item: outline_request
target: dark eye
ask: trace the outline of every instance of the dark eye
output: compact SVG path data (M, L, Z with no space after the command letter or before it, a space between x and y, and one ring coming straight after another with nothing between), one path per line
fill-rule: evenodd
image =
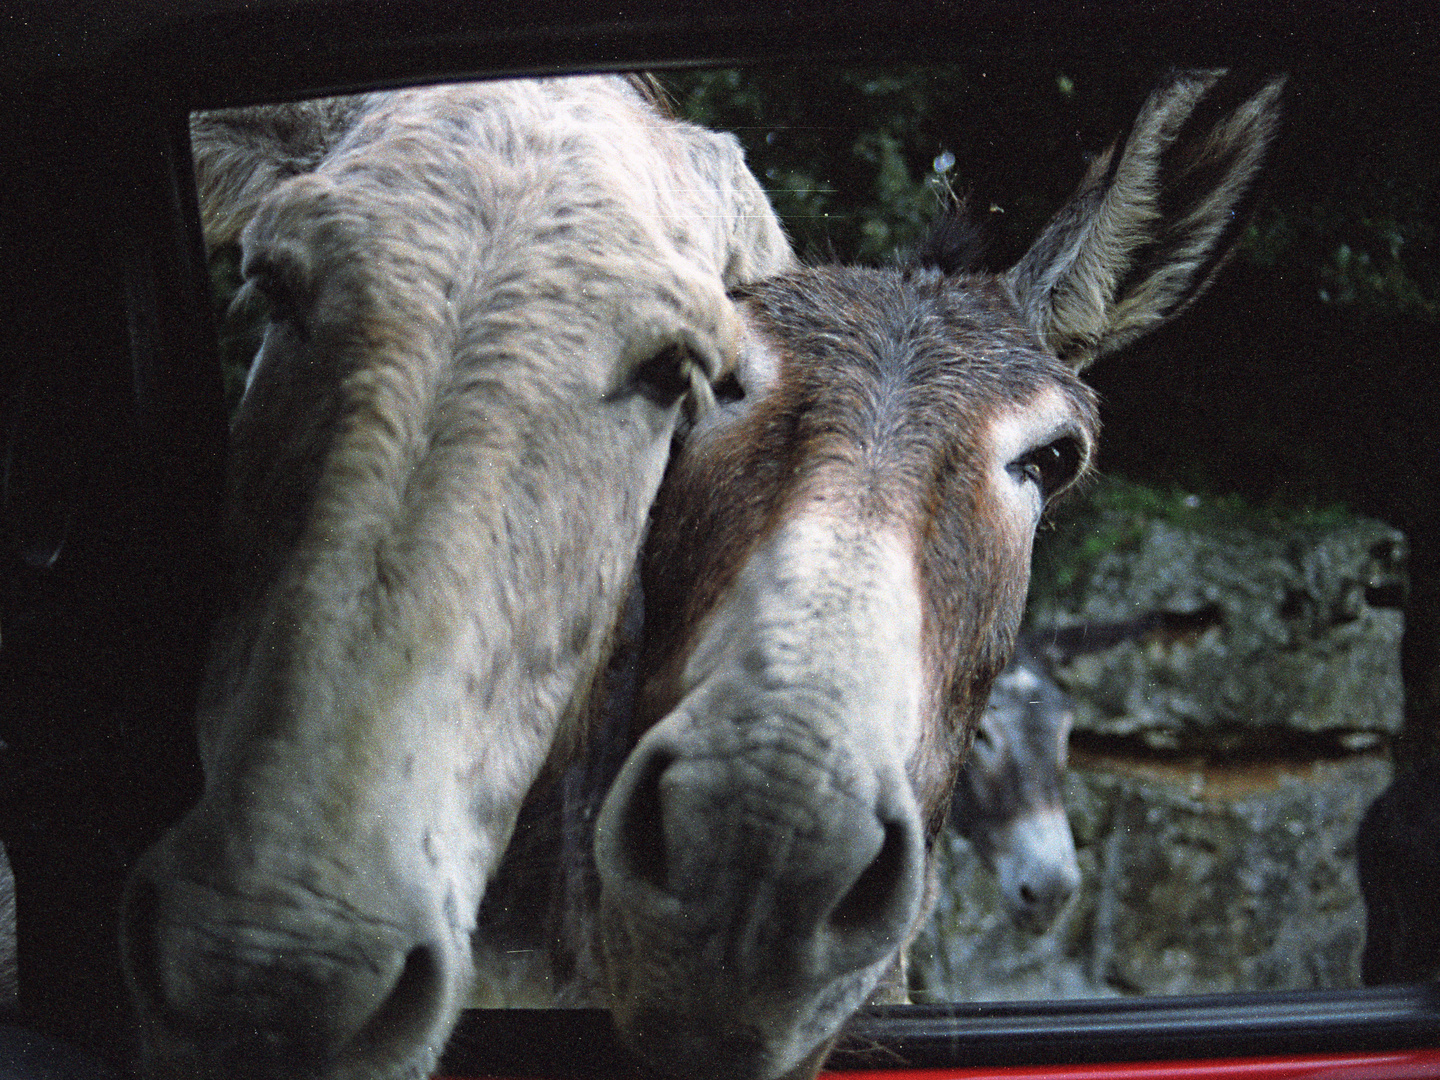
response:
M262 265L251 270L247 283L253 288L253 294L262 301L266 318L269 322L289 324L299 331L304 332L304 311L296 290L279 270L268 265Z
M1082 451L1078 440L1070 436L1066 436L1028 452L1011 465L1011 471L1020 479L1035 483L1040 491L1042 498L1047 500L1071 482L1079 472L1082 459Z
M732 372L724 376L714 384L713 391L717 402L723 404L732 404L742 400L745 396L744 390L736 374Z
M667 407L679 401L691 388L690 372L694 362L688 351L682 345L675 344L664 347L650 356L634 370L631 379L631 387L639 394L656 405Z

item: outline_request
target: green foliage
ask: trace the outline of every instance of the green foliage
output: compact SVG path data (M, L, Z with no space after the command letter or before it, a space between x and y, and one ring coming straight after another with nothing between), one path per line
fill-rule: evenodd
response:
M988 186L994 168L1006 155L992 152L1000 144L996 128L1004 119L987 99L983 78L956 66L820 69L798 66L682 72L667 76L666 85L682 115L704 125L735 133L803 256L866 263L889 261L912 246L955 195L970 196ZM1062 107L1074 90L1073 81L1061 76L1041 96L1046 106ZM1029 201L1053 212L1056 204L1043 197ZM967 129L959 117L982 118ZM1082 165L1077 154L1071 184Z
M1440 314L1440 270L1435 256L1440 247L1433 216L1423 204L1424 194L1419 185L1406 192L1405 205L1395 205L1386 197L1395 195L1394 184L1368 193L1365 205L1340 207L1326 202L1306 206L1268 207L1247 230L1239 249L1240 256L1259 266L1274 267L1303 262L1313 269L1318 297L1326 303L1435 320Z
M865 262L887 261L913 245L953 192L991 227L994 266L1008 266L1069 194L1089 159L1126 125L1154 78L1148 69L1120 71L1098 59L1091 70L1078 56L1063 71L1035 64L997 63L993 71L943 64L833 69L797 65L674 73L665 79L682 115L738 136L803 257ZM1399 128L1390 140L1377 141L1378 119L1365 110L1363 95L1329 83L1303 86L1296 79L1290 97L1304 101L1309 112L1288 111L1282 141L1266 171L1272 193L1239 245L1238 258L1311 283L1312 294L1327 303L1432 320L1440 314L1440 245L1437 241L1430 130L1398 110L1383 121Z

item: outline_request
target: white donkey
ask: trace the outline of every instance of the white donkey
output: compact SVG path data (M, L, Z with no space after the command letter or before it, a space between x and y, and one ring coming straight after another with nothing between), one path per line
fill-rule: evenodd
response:
M229 502L229 585L198 712L205 785L202 801L142 859L129 885L122 935L126 969L140 1013L147 1070L158 1076L413 1078L428 1074L471 991L476 912L531 783L574 750L585 696L604 659L685 397L734 367L742 327L725 289L790 267L791 249L733 139L670 119L626 79L584 78L423 88L313 104L234 110L197 119L192 130L208 240L241 238L245 280L268 299L271 317L233 426Z

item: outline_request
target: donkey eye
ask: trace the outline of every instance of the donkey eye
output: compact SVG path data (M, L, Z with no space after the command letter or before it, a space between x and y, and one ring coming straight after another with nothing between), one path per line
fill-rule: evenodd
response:
M636 367L631 376L631 385L635 392L657 405L667 407L679 401L691 388L690 371L694 363L689 351L679 344L671 344L660 349Z
M746 395L740 380L733 371L724 376L714 384L713 389L716 400L722 404L732 404L743 400Z
M304 312L295 292L282 274L266 267L251 271L248 281L255 293L263 302L269 322L289 324L303 331L304 325Z
M1009 467L1017 479L1034 483L1038 488L1043 499L1048 499L1072 481L1079 472L1082 454L1078 440L1070 436L1066 436L1027 452Z

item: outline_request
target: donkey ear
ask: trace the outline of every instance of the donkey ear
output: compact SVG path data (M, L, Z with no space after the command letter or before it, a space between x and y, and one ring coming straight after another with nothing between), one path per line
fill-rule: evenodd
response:
M1057 355L1078 371L1177 315L1204 290L1228 256L1247 216L1243 203L1277 124L1283 75L1260 86L1238 86L1219 71L1177 71L1153 92L1127 134L1094 162L1077 192L1007 276L1025 318Z
M287 178L314 170L356 120L364 99L360 97L342 97L300 102L235 108L193 114L189 125L206 243L211 249L235 241L265 196Z

